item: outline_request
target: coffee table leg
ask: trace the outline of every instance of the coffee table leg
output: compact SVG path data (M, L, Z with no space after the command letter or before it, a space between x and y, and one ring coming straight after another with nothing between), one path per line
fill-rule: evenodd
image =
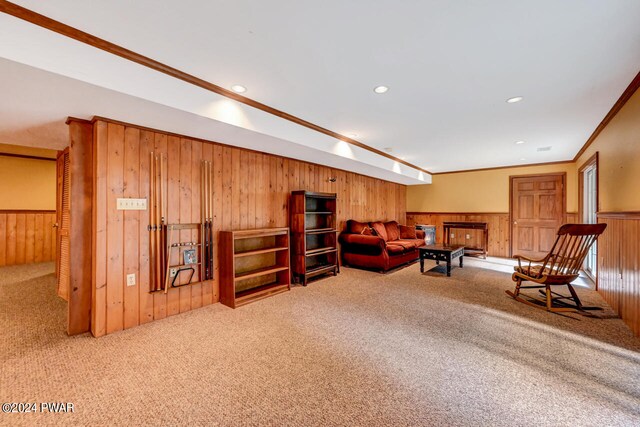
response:
M459 260L459 264L460 268L463 268L463 257L465 256L461 255L460 254Z
M422 254L420 254L420 269L421 273L424 273L424 258Z
M451 258L449 255L447 258L447 276L450 277L451 275Z

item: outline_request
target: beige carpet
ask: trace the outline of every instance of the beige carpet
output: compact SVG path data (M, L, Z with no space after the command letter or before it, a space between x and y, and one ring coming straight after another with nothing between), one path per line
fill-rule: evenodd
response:
M485 269L489 264L469 260L464 269L454 268L451 279L434 270L421 275L417 264L386 275L346 268L340 274L233 311L219 304L98 339L86 335L69 339L64 333L65 303L56 298L51 264L0 269L0 333L1 343L0 402L74 402L75 414L0 414L1 425L324 425L396 426L409 425L640 425L640 343L610 310L598 313L599 318L553 315L513 301L503 291L512 287L509 274ZM578 290L587 304L605 305L595 291Z

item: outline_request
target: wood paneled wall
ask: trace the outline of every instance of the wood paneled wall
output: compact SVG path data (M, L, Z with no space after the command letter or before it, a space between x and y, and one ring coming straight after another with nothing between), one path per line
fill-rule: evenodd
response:
M94 233L92 321L91 330L96 337L217 302L219 297L217 254L214 269L214 280L171 290L167 293L149 294L149 211L116 211L116 199L124 197L149 198L149 152L163 153L168 159L165 177L168 194L168 223L200 222L200 167L202 159L211 161L213 168L214 245L217 252L218 231L288 226L288 201L291 190L303 190L338 193L337 226L342 229L346 220L353 218L363 221L380 220L395 220L405 223L406 186L305 162L188 138L111 121L99 119L94 122L94 164L95 170L94 207ZM125 287L125 276L136 273L137 286Z
M616 213L598 214L599 222L606 223L607 228L598 241L598 268L597 272L598 284L598 291L612 308L618 313L625 323L629 326L636 336L640 336L640 212L633 213Z
M510 234L509 213L448 213L426 212L407 212L407 225L424 224L436 225L436 243L443 243L443 222L454 221L487 222L489 231L489 243L488 252L489 256L504 257L510 257ZM457 235L453 241L472 247L480 247L482 243L482 230L463 230L457 229L451 231ZM577 221L577 213L566 213L566 223L573 223Z
M54 225L56 221L56 211L0 211L0 266L5 266L43 262L54 261L56 256L56 235Z
M407 225L424 224L436 225L436 243L443 243L443 222L452 221L461 221L484 222L488 223L489 235L489 243L488 252L489 256L504 257L509 257L509 213L446 213L424 212L409 212L407 215ZM464 244L471 247L481 247L482 243L482 230L466 230L456 229L451 231L456 234L455 241L465 242ZM470 239L466 239L466 235L469 235Z

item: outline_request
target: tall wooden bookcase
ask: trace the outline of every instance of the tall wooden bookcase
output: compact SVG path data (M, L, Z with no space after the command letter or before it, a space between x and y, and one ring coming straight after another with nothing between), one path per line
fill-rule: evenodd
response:
M303 191L294 191L291 196L290 207L290 224L292 239L291 253L292 257L292 271L294 280L306 286L309 278L332 272L335 276L339 272L337 243L336 216L336 210L337 198L335 193L322 193Z
M229 231L220 231L220 301L225 305L234 308L290 289L289 246L289 228L270 228L264 229Z

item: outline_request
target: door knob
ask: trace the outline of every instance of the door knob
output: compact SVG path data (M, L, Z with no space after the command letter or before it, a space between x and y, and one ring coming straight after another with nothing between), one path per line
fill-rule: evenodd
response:
M517 221L514 221L513 224L516 225L517 225Z
M59 226L59 224L57 223L55 223L51 226L54 228L58 228Z

